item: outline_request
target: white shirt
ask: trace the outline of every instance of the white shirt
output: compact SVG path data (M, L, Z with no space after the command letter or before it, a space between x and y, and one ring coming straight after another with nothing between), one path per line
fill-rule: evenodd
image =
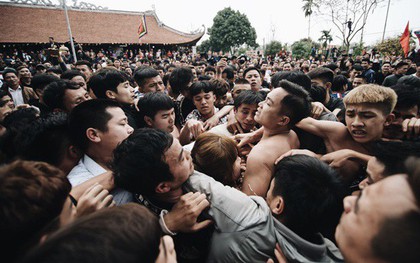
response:
M70 182L73 187L78 185L90 179L103 173L107 172L107 171L86 154L80 159L78 164L73 168L67 176ZM114 196L114 200L117 205L123 204L128 202L133 201L133 197L131 193L120 188L116 188L110 192Z
M22 91L23 92L22 88L20 86L15 90L9 87L9 92L11 95L15 105L16 106L23 104L25 104L23 97Z

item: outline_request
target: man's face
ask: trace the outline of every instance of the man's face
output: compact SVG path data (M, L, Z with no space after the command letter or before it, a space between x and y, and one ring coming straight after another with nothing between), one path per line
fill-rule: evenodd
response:
M197 73L195 69L196 68L192 68L192 70L191 68L194 78L193 77L194 81L197 81L198 80Z
M169 167L170 171L174 178L174 180L170 182L171 189L179 189L182 185L189 177L194 171L194 168L191 156L189 151L183 149L178 140L174 138L172 144L169 149L165 152L164 156L165 160Z
M387 218L398 217L411 210L416 209L416 201L411 189L407 181L406 175L394 175L384 179L379 182L367 187L361 192L359 196L349 196L344 199L344 212L336 229L335 237L338 245L346 261L351 262L367 262L375 258L372 249L372 239L379 233L382 222Z
M142 91L142 93L157 92L155 91L163 92L165 89L163 82L159 74L157 76L150 78L146 79L141 87Z
M19 79L15 73L7 73L7 74L3 76L4 80L9 86L14 87L19 85Z
M64 94L63 102L66 112L70 113L72 109L81 103L87 100L90 100L91 98L88 93L87 90L81 87L81 88L75 90L71 89L66 89L65 93Z
M212 71L207 71L206 70L205 75L210 77L213 78L215 77L215 73Z
M10 114L14 110L15 106L13 101L10 96L6 95L0 99L0 122L2 122L6 116Z
M317 68L319 66L317 64L313 63L309 66L309 70L312 70Z
M383 64L381 68L382 72L382 73L386 74L390 72L390 68L391 68L390 64L386 63L384 64Z
M133 129L128 123L127 117L122 109L118 107L111 107L106 109L107 113L113 117L108 121L107 126L108 130L105 132L100 131L100 135L99 135L101 139L100 143L104 146L104 154L108 153L112 153L112 152L117 146L119 144L130 135L133 131Z
M292 69L291 64L289 63L285 63L283 67L283 71L291 71Z
M86 65L77 65L76 68L78 70L87 78L85 79L89 79L92 74L92 70Z
M204 116L208 115L212 115L213 112L214 114L214 103L216 99L216 98L212 91L208 92L209 93L202 92L194 96L193 97L193 102L200 114Z
M251 88L252 90L259 91L260 88L262 83L261 77L257 70L251 70L246 73L245 78L246 79L250 82Z
M78 84L78 85L86 90L87 90L87 85L85 79L81 76L76 76L72 78L71 81L72 81Z
M418 118L418 111L419 109L417 105L410 107L399 107L394 109L393 113L395 117L393 121L392 121L390 125L384 127L383 137L385 138L392 139L402 139L405 137L405 133L402 130L402 124L405 119L410 119L414 117Z
M365 70L369 68L369 62L365 61L363 61L362 60L361 65Z
M353 79L355 76L360 75L363 73L360 71L358 71L354 69L352 69L350 73L350 79Z
M233 87L232 96L234 100L242 91L247 90L251 90L251 85L249 84L235 84L234 89Z
M366 174L367 177L359 183L359 188L362 189L366 188L367 186L377 182L383 179L384 178L384 174L385 167L382 163L378 161L376 157L371 157L367 163Z
M168 110L161 110L156 113L153 119L149 120L151 121L151 127L157 129L170 133L173 132L175 123L175 111L173 107L172 109Z
M288 94L284 89L280 88L275 88L267 95L266 100L258 104L258 109L255 115L255 121L264 126L268 127L277 125L278 121L282 116L281 113L282 105L282 101L284 97L288 95Z
M18 71L19 78L31 78L32 76L32 75L28 68L23 68Z
M115 95L116 102L117 101L121 103L130 104L130 105L134 103L135 96L134 92L134 88L129 85L131 84L127 81L120 83L117 87L117 92Z
M407 73L409 66L407 65L405 65L397 69L395 73L399 75L405 75Z
M224 96L216 97L216 100L214 104L217 108L221 109L222 108L227 104L228 100L227 94L222 95Z
M235 117L244 131L248 131L252 130L255 126L256 122L254 118L257 111L258 105L256 104L242 104L236 109L235 110Z
M371 104L365 103L360 104L351 104L347 105L346 110L346 114L345 119L347 124L347 128L352 137L356 142L361 143L366 143L375 141L381 139L384 126L388 124L387 116L377 107Z
M353 88L355 88L363 84L365 84L365 82L363 78L359 78L355 77L353 80L352 85L353 83Z

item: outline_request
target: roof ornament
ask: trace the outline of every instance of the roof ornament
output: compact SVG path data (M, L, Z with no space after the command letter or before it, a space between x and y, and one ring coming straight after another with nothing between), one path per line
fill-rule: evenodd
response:
M18 3L34 5L49 6L55 6L52 2L51 0L9 0L13 3Z
M78 0L72 0L73 4L74 5L70 6L71 8L76 9L81 9L98 10L105 10L109 9L107 7L99 6L90 3L84 2L79 2L78 4Z

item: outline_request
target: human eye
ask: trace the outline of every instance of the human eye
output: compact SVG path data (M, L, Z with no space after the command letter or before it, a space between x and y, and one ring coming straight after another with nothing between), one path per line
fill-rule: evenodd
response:
M248 115L249 113L249 111L242 111L242 114Z

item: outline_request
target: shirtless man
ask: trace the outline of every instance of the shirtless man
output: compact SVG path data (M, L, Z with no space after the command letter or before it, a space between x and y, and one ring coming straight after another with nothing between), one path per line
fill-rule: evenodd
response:
M247 162L247 169L244 178L242 191L249 195L256 195L265 197L274 171L274 162L276 158L291 149L299 148L299 141L295 132L291 130L294 125L305 117L309 116L311 108L308 93L301 87L288 81L284 80L279 83L279 87L271 91L264 102L260 102L258 110L255 116L255 120L264 127L263 136L261 140L250 152Z

